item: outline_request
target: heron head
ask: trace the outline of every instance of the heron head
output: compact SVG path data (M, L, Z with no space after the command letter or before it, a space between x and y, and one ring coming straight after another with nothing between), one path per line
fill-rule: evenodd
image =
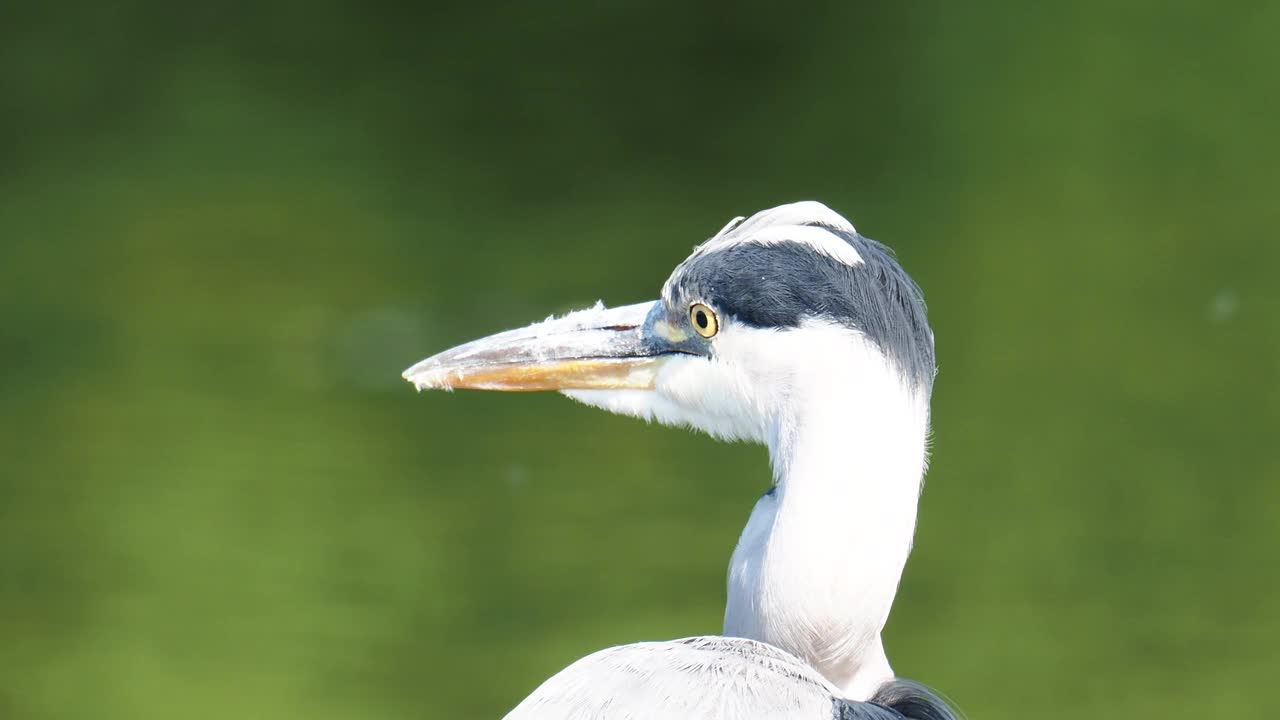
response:
M865 392L859 388L891 385L927 402L934 374L933 340L920 291L883 245L859 235L848 221L819 202L799 202L733 220L677 267L655 301L615 308L595 307L466 343L419 362L403 374L419 388L464 388L513 391L558 391L590 405L667 424L691 426L721 438L769 442L795 399L847 389L846 398Z

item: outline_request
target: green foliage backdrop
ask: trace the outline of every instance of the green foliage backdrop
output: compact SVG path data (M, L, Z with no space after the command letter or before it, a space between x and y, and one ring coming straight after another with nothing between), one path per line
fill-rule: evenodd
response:
M670 268L730 217L795 199L821 198L896 250L929 297L940 357L933 456L916 545L887 634L895 669L945 690L975 719L1266 716L1280 711L1272 687L1280 638L1280 465L1273 435L1280 417L1280 208L1279 5L1273 2L896 3L431 3L409 13L392 5L277 0L257 3L19 3L0 6L0 718L495 718L568 661L606 645L718 631L728 553L768 475L764 451L599 414L555 396L417 395L397 377L407 364L450 344L595 301L621 304L653 297Z

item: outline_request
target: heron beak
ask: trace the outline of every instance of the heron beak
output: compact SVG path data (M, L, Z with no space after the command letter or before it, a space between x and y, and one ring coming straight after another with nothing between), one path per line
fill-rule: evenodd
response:
M455 347L421 361L404 372L403 377L420 389L473 389L507 391L547 391L605 389L653 389L658 368L674 348L645 331L646 321L656 301L608 309L600 305L519 329L499 333Z

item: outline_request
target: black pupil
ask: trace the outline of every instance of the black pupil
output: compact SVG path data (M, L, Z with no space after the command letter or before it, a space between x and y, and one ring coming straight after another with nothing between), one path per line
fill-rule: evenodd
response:
M700 310L696 312L695 318L698 325L701 329L706 329L708 326L708 321L706 313Z

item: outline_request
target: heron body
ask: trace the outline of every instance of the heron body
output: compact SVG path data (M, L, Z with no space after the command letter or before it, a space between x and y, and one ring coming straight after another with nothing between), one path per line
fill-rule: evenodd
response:
M858 234L847 220L818 202L802 202L735 219L676 268L656 301L610 309L597 307L474 341L424 360L404 373L418 387L556 391L611 412L697 429L718 438L758 442L768 446L775 486L756 503L730 562L723 637L624 646L588 656L551 679L508 716L512 718L747 717L871 717L892 707L871 703L879 693L898 688L880 640L911 547L926 456L930 398L935 369L933 340L920 291L883 246ZM921 717L949 717L927 714L945 705L924 703ZM753 713L729 712L749 701Z
M927 691L907 683L891 686L878 698L882 703L849 701L819 673L793 655L765 643L736 637L696 637L673 641L639 643L605 649L581 659L543 684L508 715L506 720L594 720L600 718L735 720L903 720L904 715L891 706L903 704L903 699L929 698Z

